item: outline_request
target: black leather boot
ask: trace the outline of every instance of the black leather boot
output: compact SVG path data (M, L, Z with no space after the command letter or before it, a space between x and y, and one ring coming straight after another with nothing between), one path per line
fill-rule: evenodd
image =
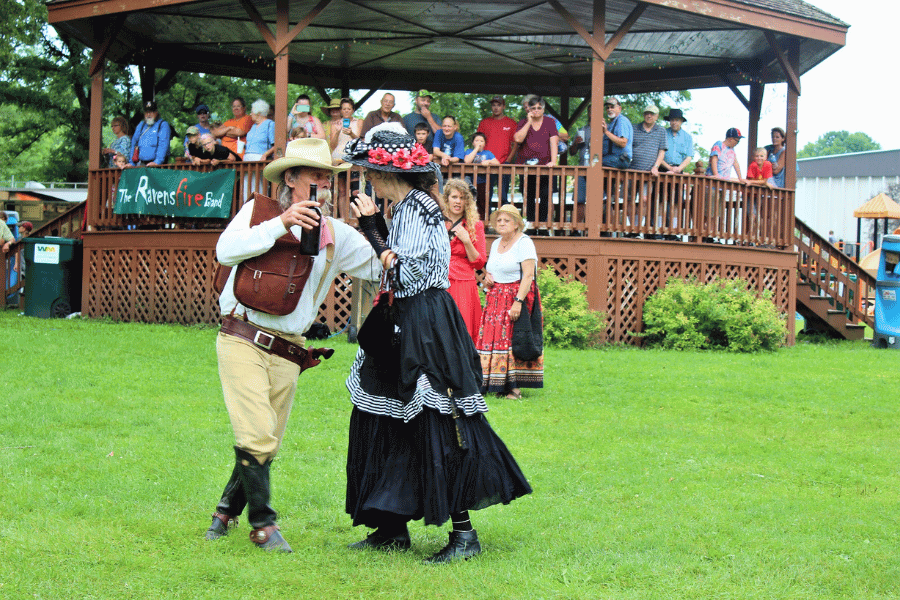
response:
M213 517L212 523L206 533L205 538L209 540L215 540L227 534L229 529L238 526L238 517L243 511L246 505L246 501L237 461L230 478L226 485Z
M403 523L402 527L380 527L361 541L348 545L348 548L357 550L374 549L385 551L403 551L408 550L411 546L411 538L406 523Z
M481 552L481 548L477 537L477 533L474 529L469 531L451 531L449 534L449 543L439 552L423 561L430 564L445 563L460 559L467 560Z
M291 548L281 535L276 524L277 512L269 505L270 495L270 479L269 475L271 460L261 465L256 458L247 452L236 447L235 449L241 479L248 506L248 520L253 530L250 534L250 539L259 547L265 550L291 552Z

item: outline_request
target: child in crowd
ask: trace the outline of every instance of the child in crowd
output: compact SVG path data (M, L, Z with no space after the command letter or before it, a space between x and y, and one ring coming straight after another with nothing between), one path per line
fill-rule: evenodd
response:
M464 140L462 136L458 131L458 122L454 116L445 116L442 122L442 131L443 135L436 135L434 141L434 157L444 166L448 166L452 163L458 163L464 159Z
M772 163L768 161L768 153L765 148L761 147L755 150L754 161L748 166L747 177L748 183L763 185L773 188L774 186Z
M433 149L425 146L428 138L431 132L430 128L426 122L418 122L414 128L414 135L417 143L423 146L426 150ZM429 160L433 160L433 154L429 153Z
M304 126L297 126L290 130L289 138L288 142L298 139L300 139L308 137L308 133Z
M114 157L114 162L115 168L124 169L130 166L127 158L124 154L120 153L116 153Z
M490 165L500 165L499 161L492 152L486 149L486 145L487 141L486 136L483 132L476 132L472 139L472 149L465 154L464 161L467 164ZM478 174L476 181L477 181L475 197L478 213L481 218L486 218L486 176L482 174ZM471 180L467 175L466 179L471 187Z

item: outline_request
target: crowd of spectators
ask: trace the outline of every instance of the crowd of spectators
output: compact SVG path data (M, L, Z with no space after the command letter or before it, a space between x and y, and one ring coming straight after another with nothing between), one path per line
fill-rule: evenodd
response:
M506 114L506 101L501 95L490 98L490 113L480 121L475 132L461 132L457 116L432 114L433 94L421 89L413 99L412 111L404 116L394 110L397 101L392 93L383 94L379 107L358 120L355 116L356 107L350 98L335 98L323 107L314 107L306 94L299 95L286 118L288 141L303 137L322 138L328 142L335 164L340 163L346 143L366 135L374 126L391 122L400 123L428 151L433 161L443 167L461 163L485 166L508 164L556 166L567 151L582 167L591 164L591 123L578 130L572 138L561 122L548 113L545 100L531 93L522 99L524 115L517 120ZM603 103L606 117L601 124L602 164L607 168L646 171L653 176L688 173L772 188L784 187L785 130L777 127L771 130L772 144L756 150L744 176L735 149L744 137L734 126L708 150L709 164L694 159L697 153L692 136L684 127L688 119L680 108L671 108L663 118L667 126L659 124L660 108L651 104L644 107L641 121L633 124L624 113L620 99L608 96ZM267 161L275 156L275 126L282 119L274 115L271 106L261 98L252 104L249 115L245 99L236 96L231 103L232 118L222 123L212 120L208 104L196 106L197 123L187 129L183 138L185 160L196 164L217 164L223 161ZM144 117L131 134L128 121L119 115L109 123L116 138L103 152L110 167L153 166L167 162L174 129L160 116L156 103L150 100L143 105ZM531 173L518 178L526 220L546 221L550 215L551 195L559 189L559 178ZM500 192L499 205L508 204L513 175L492 173L467 178L480 215L488 214L495 190ZM573 191L573 221L584 221L587 198L586 176L577 177ZM346 183L341 180L338 193L345 193ZM314 110L320 110L323 120L315 115Z

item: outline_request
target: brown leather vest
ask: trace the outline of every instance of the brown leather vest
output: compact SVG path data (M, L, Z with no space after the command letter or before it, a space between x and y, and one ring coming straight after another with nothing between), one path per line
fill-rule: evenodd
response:
M269 314L281 316L289 314L295 310L311 272L312 257L299 254L299 241L290 231L277 239L272 248L263 254L243 260L238 266L234 281L235 298L246 307ZM256 192L253 196L254 205L250 222L251 227L280 216L283 211L277 202ZM221 294L232 268L219 265L215 278L215 288Z

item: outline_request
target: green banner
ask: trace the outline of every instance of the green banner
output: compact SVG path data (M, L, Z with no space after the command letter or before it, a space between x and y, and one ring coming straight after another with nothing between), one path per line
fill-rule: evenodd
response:
M122 171L114 209L115 214L128 214L227 219L230 215L235 177L235 170L223 169L208 173L189 171L147 168L129 168Z

